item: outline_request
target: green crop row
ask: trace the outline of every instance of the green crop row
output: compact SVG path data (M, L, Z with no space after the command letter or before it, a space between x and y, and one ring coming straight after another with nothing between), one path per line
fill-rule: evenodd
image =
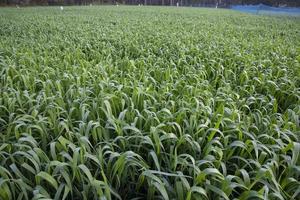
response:
M17 199L108 199L161 199L191 200L206 199L225 200L268 199L300 199L300 47L300 18L292 17L256 16L220 9L106 6L100 7L65 7L63 11L56 7L16 8L0 8L0 199L6 200Z

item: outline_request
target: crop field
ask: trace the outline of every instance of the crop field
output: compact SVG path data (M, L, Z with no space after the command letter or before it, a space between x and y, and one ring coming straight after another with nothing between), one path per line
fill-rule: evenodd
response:
M56 7L0 8L0 200L43 199L66 199L103 200L117 199L211 200L248 199L300 200L300 17L257 16L224 9L183 8L169 7L88 6L84 7L65 7L63 11Z

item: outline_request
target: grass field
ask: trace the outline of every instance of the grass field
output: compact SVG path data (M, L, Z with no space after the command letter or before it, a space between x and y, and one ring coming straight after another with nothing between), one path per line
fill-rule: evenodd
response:
M65 7L63 11L56 7L14 8L0 8L0 199L87 199L162 199L187 200L210 199L217 200L240 199L300 199L300 129L299 125L300 105L300 17L257 16L228 10L216 9L149 7L104 6L100 7Z

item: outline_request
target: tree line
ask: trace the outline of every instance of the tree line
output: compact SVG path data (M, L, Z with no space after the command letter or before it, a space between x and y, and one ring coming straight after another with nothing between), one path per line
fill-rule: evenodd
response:
M210 7L218 5L218 7L228 7L231 5L248 5L252 4L252 5L261 3L272 6L283 6L300 7L300 0L0 0L0 5L21 5L19 6L26 5L74 5L107 4L115 4L136 5L140 4L147 5L168 5L173 6L177 5L182 6L201 6Z

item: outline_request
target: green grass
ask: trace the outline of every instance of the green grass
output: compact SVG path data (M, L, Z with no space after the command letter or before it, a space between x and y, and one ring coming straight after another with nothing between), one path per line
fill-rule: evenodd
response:
M62 13L57 7L15 8L0 8L0 199L174 199L178 200L219 199L300 199L300 129L299 125L300 101L300 18L294 17L255 16L222 9L143 7L66 7Z

